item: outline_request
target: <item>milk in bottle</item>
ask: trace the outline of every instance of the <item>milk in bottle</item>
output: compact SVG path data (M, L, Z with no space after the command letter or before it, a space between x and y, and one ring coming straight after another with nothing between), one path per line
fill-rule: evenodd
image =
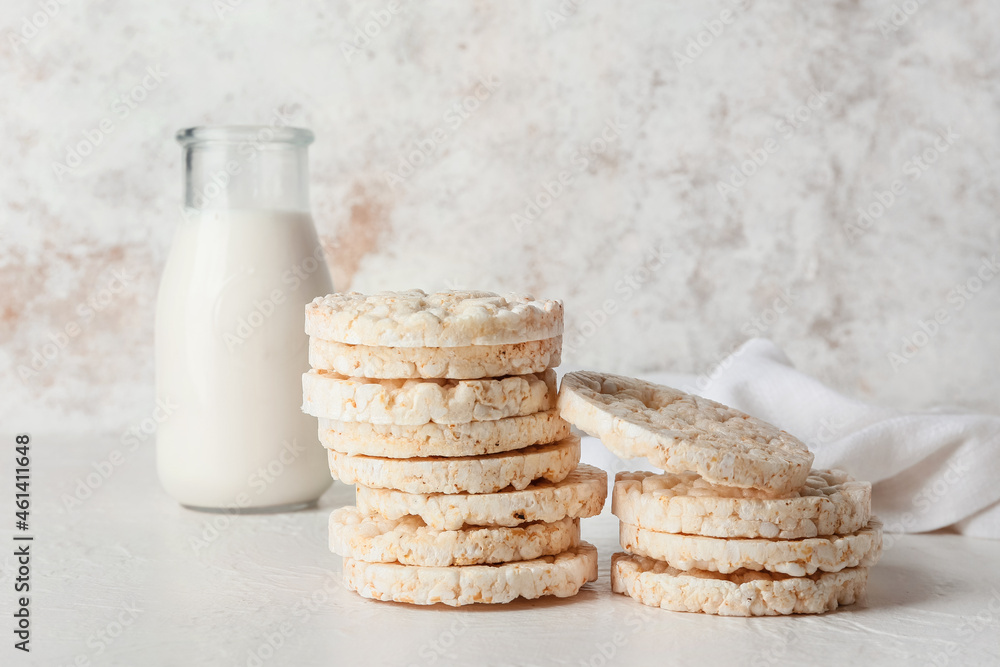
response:
M318 443L315 420L301 412L301 375L308 367L307 338L304 332L304 306L314 298L334 291L309 211L307 149L313 133L302 129L259 127L190 128L177 134L185 156L185 202L161 281L156 314L156 398L176 407L157 431L158 474L166 491L183 505L199 509L265 511L305 506L316 500L331 483L324 450Z

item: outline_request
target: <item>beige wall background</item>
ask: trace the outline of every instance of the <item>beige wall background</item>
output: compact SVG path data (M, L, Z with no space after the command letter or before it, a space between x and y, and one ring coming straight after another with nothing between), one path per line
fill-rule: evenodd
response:
M663 370L709 373L736 344L755 334L776 339L799 366L857 397L910 409L945 404L1000 411L1000 265L1000 179L1000 4L984 0L949 3L760 0L752 2L364 2L11 0L0 8L0 102L4 159L0 218L0 416L11 429L120 429L153 413L152 330L157 283L178 214L181 167L174 131L190 125L284 122L311 127L318 136L311 153L314 214L340 290L467 287L522 291L565 300L568 318L566 363L624 372Z

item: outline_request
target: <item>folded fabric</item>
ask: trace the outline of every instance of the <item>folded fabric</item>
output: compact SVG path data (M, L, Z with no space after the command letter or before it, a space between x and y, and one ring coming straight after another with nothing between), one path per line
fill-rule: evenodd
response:
M647 374L642 377L715 400L772 423L805 441L815 456L814 468L839 468L873 484L873 509L891 532L925 532L951 526L963 534L1000 539L1000 417L951 411L906 412L875 406L841 394L795 368L785 354L769 340L753 338L705 375ZM585 455L613 471L636 467L600 454L585 444Z

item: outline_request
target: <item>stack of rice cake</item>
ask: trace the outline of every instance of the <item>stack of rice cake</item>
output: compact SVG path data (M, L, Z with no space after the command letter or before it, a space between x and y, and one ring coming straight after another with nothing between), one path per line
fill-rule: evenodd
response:
M605 472L579 463L580 443L556 409L556 380L553 368L560 360L563 314L561 302L479 292L455 291L431 294L416 290L375 294L339 293L317 299L306 307L306 333L310 335L310 371L303 376L304 411L319 418L319 438L328 451L332 476L357 487L356 506L335 509L330 518L330 548L342 556L345 584L366 598L421 604L505 603L518 597L570 596L597 577L597 549L580 539L579 519L600 514L608 491Z
M801 441L769 424L721 404L649 382L613 375L583 372L564 376L559 401L560 415L600 440L615 454L627 458L643 456L666 473L628 472L616 475L612 509L620 521L620 543L625 552L612 556L612 589L648 605L672 610L738 616L820 613L853 603L865 594L869 568L877 562L882 548L882 526L871 514L871 485L834 470L811 470L813 456Z

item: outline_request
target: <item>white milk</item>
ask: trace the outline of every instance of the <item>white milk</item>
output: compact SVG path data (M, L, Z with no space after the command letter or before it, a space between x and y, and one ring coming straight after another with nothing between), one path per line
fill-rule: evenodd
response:
M316 419L301 413L301 374L308 369L307 337L304 332L304 306L314 298L334 291L310 215L305 213L255 210L189 211L190 217L180 222L162 277L156 313L156 371L158 399L177 406L159 427L157 437L158 474L166 491L183 505L201 508L268 508L302 504L316 500L331 484L325 451L318 442Z

